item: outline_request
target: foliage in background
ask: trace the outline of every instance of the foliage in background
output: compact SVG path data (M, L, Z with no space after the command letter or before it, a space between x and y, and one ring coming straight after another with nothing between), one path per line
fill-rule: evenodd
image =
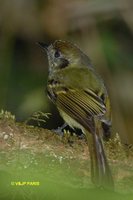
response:
M3 109L8 110L15 114L17 120L21 120L25 121L34 112L41 109L44 113L49 112L56 113L52 120L49 123L49 127L57 126L59 119L58 115L53 106L48 101L45 88L47 80L47 62L46 57L40 49L35 45L36 41L52 42L56 39L61 39L70 40L78 44L90 57L93 63L103 78L109 90L112 102L114 134L117 131L120 135L123 143L133 143L132 125L133 113L133 108L132 104L133 100L133 93L132 91L133 79L133 8L132 1L128 0L119 0L115 1L103 0L92 0L88 1L84 0L74 0L70 1L66 0L49 0L45 1L39 0L30 1L22 0L13 0L12 2L5 0L0 2L0 98L0 108Z

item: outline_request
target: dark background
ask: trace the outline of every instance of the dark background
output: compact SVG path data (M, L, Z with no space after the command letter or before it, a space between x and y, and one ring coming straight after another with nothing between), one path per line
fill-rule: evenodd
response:
M52 118L46 122L46 127L53 128L61 124L60 118L54 107L47 97L46 92L46 86L48 71L48 64L46 55L42 51L36 44L37 41L42 41L46 43L50 43L57 39L69 40L75 43L91 58L92 62L97 70L103 78L109 91L112 104L113 118L113 132L120 134L121 138L124 143L133 143L133 68L133 2L129 0L106 1L102 0L55 0L34 0L30 1L24 0L2 0L0 3L0 108L12 112L16 117L17 121L24 121L36 111L52 112Z

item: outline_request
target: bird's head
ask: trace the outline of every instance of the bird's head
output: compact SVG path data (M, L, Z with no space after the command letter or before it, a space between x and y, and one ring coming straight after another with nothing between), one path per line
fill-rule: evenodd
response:
M52 44L51 45L47 45L41 42L39 42L40 47L46 50L48 56L49 66L49 71L52 72L70 67L74 67L78 68L86 62L89 66L90 62L90 61L88 57L75 45L70 42L67 41L57 40Z

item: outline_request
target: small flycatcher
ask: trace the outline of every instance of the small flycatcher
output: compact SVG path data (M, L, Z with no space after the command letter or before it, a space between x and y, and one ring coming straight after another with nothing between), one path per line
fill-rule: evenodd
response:
M46 50L48 58L49 64L49 71L48 82L47 86L48 96L57 107L61 115L66 123L72 128L76 127L82 130L86 137L89 149L91 162L91 177L92 181L96 186L104 188L113 188L113 179L111 173L105 154L102 141L102 138L109 136L110 132L111 120L110 101L104 83L95 71L88 56L83 53L77 46L68 41L57 40L49 46L43 43L38 43L42 48Z

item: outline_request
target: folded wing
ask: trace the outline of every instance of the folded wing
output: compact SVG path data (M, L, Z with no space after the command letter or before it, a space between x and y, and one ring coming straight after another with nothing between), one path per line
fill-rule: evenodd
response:
M56 92L57 96L57 98L56 102L58 105L59 109L63 110L63 111L74 119L80 124L85 127L85 128L90 130L90 132L94 131L93 117L95 116L99 116L99 117L104 115L106 111L106 108L103 101L102 100L96 93L89 89L85 90L79 90L69 89L65 90L66 89Z

